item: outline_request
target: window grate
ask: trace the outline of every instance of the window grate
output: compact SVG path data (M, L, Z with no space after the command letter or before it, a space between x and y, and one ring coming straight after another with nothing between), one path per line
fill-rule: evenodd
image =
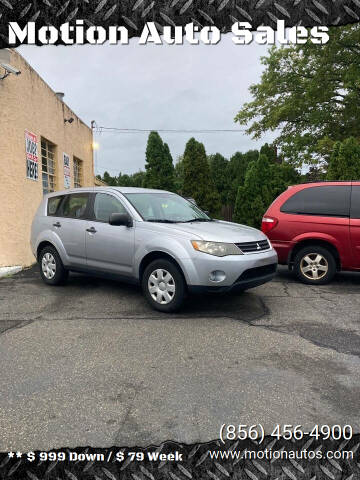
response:
M55 149L55 145L51 143L44 139L41 139L41 147L42 169L42 176L43 194L54 192L56 187L56 170Z
M74 188L78 188L83 186L83 162L79 159L74 157L73 161L74 175Z

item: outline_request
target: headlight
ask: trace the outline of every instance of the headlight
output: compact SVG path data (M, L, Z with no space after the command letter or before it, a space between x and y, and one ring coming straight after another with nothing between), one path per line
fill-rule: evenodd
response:
M201 252L221 257L229 255L242 255L242 252L235 244L229 243L214 242L193 240L191 242L195 250L201 251Z

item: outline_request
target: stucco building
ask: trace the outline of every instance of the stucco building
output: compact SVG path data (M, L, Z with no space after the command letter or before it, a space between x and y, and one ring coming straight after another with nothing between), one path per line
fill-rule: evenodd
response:
M28 266L35 261L29 246L30 230L32 218L44 194L51 191L77 186L95 186L93 160L93 141L92 130L63 102L63 95L53 91L19 53L13 50L0 50L0 79L0 98L0 240L0 267L13 265Z

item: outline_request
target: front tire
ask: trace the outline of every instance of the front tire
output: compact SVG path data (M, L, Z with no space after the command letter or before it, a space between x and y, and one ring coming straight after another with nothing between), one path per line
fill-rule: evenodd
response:
M64 267L60 257L56 249L50 245L45 247L40 253L38 261L39 261L40 272L42 279L46 284L51 285L59 285L65 283L68 277L68 271Z
M142 288L145 296L149 304L155 309L162 312L173 312L179 310L183 303L186 292L186 285L183 276L178 267L171 262L165 259L159 259L150 263L145 270L142 279Z
M323 285L328 283L332 280L336 273L336 262L332 253L327 249L317 245L303 247L296 255L294 261L294 272L298 279L304 283L314 285Z

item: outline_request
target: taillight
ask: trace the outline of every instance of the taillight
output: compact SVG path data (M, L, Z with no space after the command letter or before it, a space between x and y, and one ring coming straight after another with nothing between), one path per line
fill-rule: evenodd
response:
M261 228L262 232L266 234L272 230L273 229L274 229L278 222L277 218L269 217L264 216L262 220L262 223Z

